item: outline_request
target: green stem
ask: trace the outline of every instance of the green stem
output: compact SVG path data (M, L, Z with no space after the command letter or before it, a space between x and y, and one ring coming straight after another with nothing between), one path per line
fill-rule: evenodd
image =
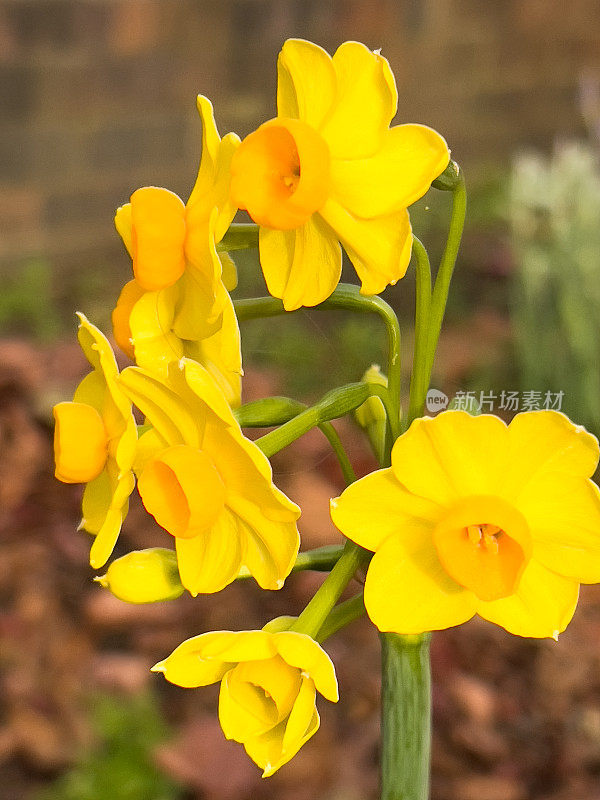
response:
M235 415L240 427L268 427L285 424L296 417L300 413L306 410L306 405L285 397L271 397L247 403L234 411ZM354 482L356 477L338 433L330 422L322 422L318 426L329 442L337 458L345 480L347 484Z
M345 481L347 485L351 484L357 479L351 463L339 436L333 425L329 421L319 424L319 428L328 440L338 460Z
M429 790L431 717L429 649L431 634L427 633L413 636L406 636L390 633L381 633L382 651L382 787L381 800L427 800Z
M304 609L290 630L304 633L316 638L326 619L349 582L353 577L357 569L368 554L364 549L351 541L347 541L342 555L315 594Z
M416 298L414 355L410 387L410 395L408 417L411 421L422 413L425 397L428 389L429 377L426 373L427 367L427 348L429 329L429 318L432 295L431 268L429 258L425 248L418 238L413 237L413 254L415 259Z
M317 640L320 644L341 629L362 616L366 613L364 602L363 591L334 607L319 631Z
M330 572L340 558L344 550L344 545L329 545L299 553L293 566L291 573L308 570L324 572ZM245 566L241 568L236 580L244 579L253 577L248 568Z
M218 252L227 251L232 251L244 249L254 249L258 248L259 240L259 228L256 224L241 223L239 224L232 224L216 248Z
M447 301L450 284L463 232L466 213L466 191L464 179L461 172L460 178L452 193L452 210L448 237L436 278L431 300L429 315L427 346L425 356L425 364L420 386L420 396L414 399L413 416L409 413L405 421L404 428L406 430L414 418L422 414L426 394L430 381L438 342Z
M385 323L388 341L388 360L387 367L388 387L393 414L396 420L400 420L401 368L400 350L401 336L398 319L392 308L378 296L362 296L358 287L351 284L340 283L329 298L319 305L315 309L344 309L362 313L376 313ZM237 317L241 321L296 312L286 312L281 301L271 296L239 300L234 303Z
M329 392L316 404L302 412L277 429L270 432L256 440L255 444L269 457L278 452L315 427L338 417L342 416L360 406L371 394L371 386L364 383L355 383L340 387Z

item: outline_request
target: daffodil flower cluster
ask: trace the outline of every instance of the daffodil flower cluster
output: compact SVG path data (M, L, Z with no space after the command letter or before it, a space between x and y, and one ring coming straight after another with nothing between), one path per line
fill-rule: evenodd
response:
M518 415L509 425L496 417L449 410L432 419L421 416L465 214L464 180L441 135L423 124L391 125L399 103L393 74L384 56L356 42L343 43L332 57L310 41L288 40L278 58L277 114L241 141L234 133L219 136L210 100L197 97L203 135L199 170L187 203L166 188L141 187L116 211L115 224L131 259L133 277L121 290L112 314L114 341L133 364L119 368L108 339L80 313L79 341L92 370L77 387L72 401L54 407L56 478L84 485L81 527L93 535L89 563L98 570L111 558L135 487L144 507L164 533L164 545L115 557L97 581L124 602L145 603L218 592L234 581L252 577L262 589L279 590L292 571L316 568L330 573L299 616L276 618L259 630L205 632L185 641L152 669L188 689L220 682L219 717L225 736L240 743L268 777L286 763L319 728L316 693L334 702L339 698L335 670L321 643L365 611L379 631L415 638L480 616L520 636L557 638L575 612L580 584L600 581L600 494L591 479L598 462L598 440L552 410ZM388 333L387 374L374 364L359 381L331 390L310 408L290 398L267 398L243 405L239 321L293 311L305 305L378 314ZM274 485L269 457L317 426L332 444L348 486L331 504L331 517L347 544L299 554L298 506ZM448 241L433 285L426 249L412 234L407 208L434 186L453 193ZM403 413L398 319L378 294L405 275L412 256L416 274L415 352L407 409ZM358 480L331 420L351 413L365 432L381 468ZM237 270L227 250L256 246L270 297L231 301ZM358 568L366 571L365 591L338 603ZM361 286L340 284L343 250L354 267ZM273 427L255 442L246 437L242 427ZM237 210L247 211L254 224L232 224Z

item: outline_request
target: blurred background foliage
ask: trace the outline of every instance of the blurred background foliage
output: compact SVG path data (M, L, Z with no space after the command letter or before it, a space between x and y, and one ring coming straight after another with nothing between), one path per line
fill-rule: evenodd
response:
M138 800L177 800L182 797L180 788L157 767L153 757L154 748L167 740L170 732L159 710L158 699L154 694L144 692L126 698L99 694L89 701L94 742L77 756L72 769L49 786L33 795L32 800Z

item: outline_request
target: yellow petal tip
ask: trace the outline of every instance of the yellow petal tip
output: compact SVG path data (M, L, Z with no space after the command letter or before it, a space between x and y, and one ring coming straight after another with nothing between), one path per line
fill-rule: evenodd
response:
M150 668L151 673L152 672L159 673L163 673L163 675L166 671L166 666L164 661L161 661L156 664Z

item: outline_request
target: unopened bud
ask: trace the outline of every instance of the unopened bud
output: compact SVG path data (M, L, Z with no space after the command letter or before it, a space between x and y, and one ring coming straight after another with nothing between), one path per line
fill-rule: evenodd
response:
M462 178L459 165L455 161L450 160L445 170L431 184L433 188L444 191L453 191L460 182Z
M142 604L176 599L183 593L184 589L179 576L176 555L174 551L162 548L152 548L138 551L133 551L117 559L110 564L105 575L96 577L95 580L110 591L115 597L129 603Z
M382 454L385 442L386 426L386 412L382 401L378 397L370 396L355 412L355 418L357 422L366 432L377 458ZM373 364L363 375L362 382L376 384L387 387L388 383L387 377L383 374L377 364Z

